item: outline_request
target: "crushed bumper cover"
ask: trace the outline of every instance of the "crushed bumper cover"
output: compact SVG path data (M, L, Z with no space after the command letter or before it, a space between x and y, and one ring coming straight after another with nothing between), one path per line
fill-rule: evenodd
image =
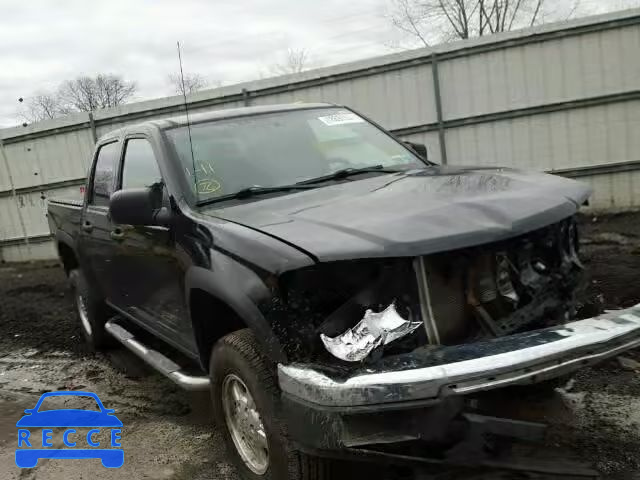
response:
M453 346L428 347L411 353L385 358L375 364L347 370L331 369L322 366L301 364L278 365L279 383L284 395L292 399L323 408L328 407L348 408L427 400L472 393L514 385L535 383L561 376L625 351L640 346L640 303L634 307L555 327L498 338L489 341Z

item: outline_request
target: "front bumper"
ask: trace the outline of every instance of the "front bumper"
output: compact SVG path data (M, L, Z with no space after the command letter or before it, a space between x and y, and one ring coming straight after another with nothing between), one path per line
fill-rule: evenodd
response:
M433 400L514 385L536 383L563 375L636 347L640 346L640 303L634 307L555 327L498 338L489 341L453 346L430 347L423 350L384 359L374 365L364 366L346 376L341 370L330 370L325 367L304 364L278 365L279 384L284 395L294 400L322 408L330 407L341 408L389 406L393 403Z

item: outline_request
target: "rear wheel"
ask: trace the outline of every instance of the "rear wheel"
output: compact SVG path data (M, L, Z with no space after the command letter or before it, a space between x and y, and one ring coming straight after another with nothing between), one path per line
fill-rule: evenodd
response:
M86 278L80 269L74 269L69 274L69 278L74 294L74 298L76 305L76 309L80 323L80 328L88 348L92 351L102 350L109 345L109 340L106 332L104 326L110 315L108 307L100 300L96 296L92 291L87 282Z
M268 361L262 354L251 330L245 329L230 334L221 339L213 349L210 362L210 372L212 383L212 397L214 413L217 424L222 428L228 451L242 478L246 480L268 479L273 480L322 480L330 478L329 461L307 455L294 449L288 438L286 426L280 414L280 393L276 381L273 363Z

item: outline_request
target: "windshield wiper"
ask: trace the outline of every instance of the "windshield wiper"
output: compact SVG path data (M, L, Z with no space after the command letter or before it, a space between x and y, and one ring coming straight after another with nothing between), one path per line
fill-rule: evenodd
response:
M320 183L327 181L345 178L355 175L372 172L392 173L396 173L402 170L385 168L382 164L360 168L348 168L342 169L327 175L309 179L294 184L270 187L265 187L256 185L244 188L234 193L220 196L208 199L198 202L198 205L205 205L233 199L243 199L259 195L277 192L283 192L316 188L313 184Z
M244 188L234 193L220 196L208 199L198 202L198 205L204 205L232 199L243 199L259 195L277 192L282 192L298 190L307 190L315 187L295 184L291 185L287 185L270 187L264 187L256 185Z
M295 183L298 185L306 185L320 183L333 180L337 180L360 174L373 172L392 173L397 173L402 170L386 168L382 165L376 165L360 168L345 168L323 176L317 177Z

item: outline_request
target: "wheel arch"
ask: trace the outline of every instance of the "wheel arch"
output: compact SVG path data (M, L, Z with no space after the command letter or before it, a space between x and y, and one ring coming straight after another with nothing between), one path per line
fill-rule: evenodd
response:
M243 289L234 287L223 274L199 267L192 267L187 273L185 283L186 297L188 301L189 315L193 325L193 330L201 365L208 371L211 351L215 342L229 333L245 328L249 328L254 332L265 355L276 363L286 363L286 355L279 341L268 322L254 302Z
M64 232L58 231L56 234L56 241L59 258L67 275L74 269L78 268L80 265L79 258L75 249L75 243L72 237Z

